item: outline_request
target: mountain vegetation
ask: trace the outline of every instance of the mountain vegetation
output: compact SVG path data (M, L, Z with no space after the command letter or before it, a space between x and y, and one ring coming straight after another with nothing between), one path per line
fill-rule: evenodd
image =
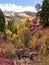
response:
M48 21L49 17L49 0L43 0L42 8L41 15L41 23L45 26L49 25L49 19Z
M28 64L33 65L49 65L49 0L43 0L42 7L38 5L40 4L35 5L37 6L35 7L39 10L38 11L34 18L31 20L30 19L26 17L25 19L21 20L15 22L13 18L12 17L10 21L6 21L5 18L4 14L3 13L1 9L0 12L0 64L3 65L3 64L6 65L30 65ZM29 12L25 12L25 14L30 15L32 16L33 14ZM20 15L20 13L16 13L15 16L15 17L19 15L18 14ZM41 7L41 9L39 12L40 7ZM23 13L24 15L24 12Z
M1 9L0 10L0 31L2 31L2 33L5 29L5 18L3 13Z

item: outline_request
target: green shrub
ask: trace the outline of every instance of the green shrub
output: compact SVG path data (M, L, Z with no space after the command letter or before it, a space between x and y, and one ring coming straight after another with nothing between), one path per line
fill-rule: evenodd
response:
M16 57L15 56L14 50L12 49L8 49L7 52L8 56L12 58Z
M9 22L8 24L8 28L13 34L16 33L17 35L17 27L15 23L13 22Z
M41 38L42 36L41 32L39 30L38 34L38 38Z
M47 56L48 54L48 52L47 47L44 47L43 50L43 56Z

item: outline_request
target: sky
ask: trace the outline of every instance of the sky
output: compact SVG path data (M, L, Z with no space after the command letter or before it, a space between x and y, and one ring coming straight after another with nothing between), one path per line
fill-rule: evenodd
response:
M4 12L4 10L13 11L20 12L25 11L29 11L36 12L35 6L38 2L39 3L41 4L42 0L0 0L0 7Z

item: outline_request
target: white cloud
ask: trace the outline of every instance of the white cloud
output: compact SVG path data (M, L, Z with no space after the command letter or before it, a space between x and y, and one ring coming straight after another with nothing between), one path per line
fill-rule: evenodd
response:
M5 10L10 11L20 12L27 11L36 12L36 10L34 6L24 6L26 7L19 5L20 6L13 4L0 4L0 7L4 12Z

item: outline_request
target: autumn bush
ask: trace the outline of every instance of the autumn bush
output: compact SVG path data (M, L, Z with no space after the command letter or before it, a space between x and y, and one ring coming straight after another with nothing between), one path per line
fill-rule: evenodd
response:
M24 25L24 23L25 22L21 21L19 23L18 29L23 29Z
M12 36L12 40L13 42L17 42L19 38L20 37L16 34L13 34Z
M38 45L38 40L35 36L34 38L30 40L29 44L29 48L30 46L33 50L37 49Z
M16 49L20 49L24 47L25 46L21 39L19 39L16 43Z
M27 48L28 44L28 43L30 39L30 35L29 28L25 27L24 26L23 31L21 38L22 42L24 43Z
M22 35L23 31L23 29L21 28L17 31L17 35L20 36Z
M41 32L39 30L38 34L38 38L41 38L42 36Z
M49 45L49 37L47 37L45 41L45 43L48 47Z
M29 19L27 17L25 20L25 24L24 22L25 26L25 27L29 27Z
M4 33L2 34L4 34L3 37L4 41L5 41L9 38L7 37L11 38L12 37L12 33L9 29L5 29Z
M12 32L8 29L5 30L7 36L11 36L12 34Z
M10 44L5 44L3 48L3 52L7 54L8 56L12 58L14 56L15 52L15 50L13 44L9 43Z
M43 60L42 58L42 65L49 65L49 55L45 56L47 57L43 56L42 55Z
M47 47L44 47L43 50L42 54L44 55L42 56L47 56L48 54L48 52Z
M15 34L12 36L12 41L15 48L17 50L24 47L24 43L22 41L20 36Z

